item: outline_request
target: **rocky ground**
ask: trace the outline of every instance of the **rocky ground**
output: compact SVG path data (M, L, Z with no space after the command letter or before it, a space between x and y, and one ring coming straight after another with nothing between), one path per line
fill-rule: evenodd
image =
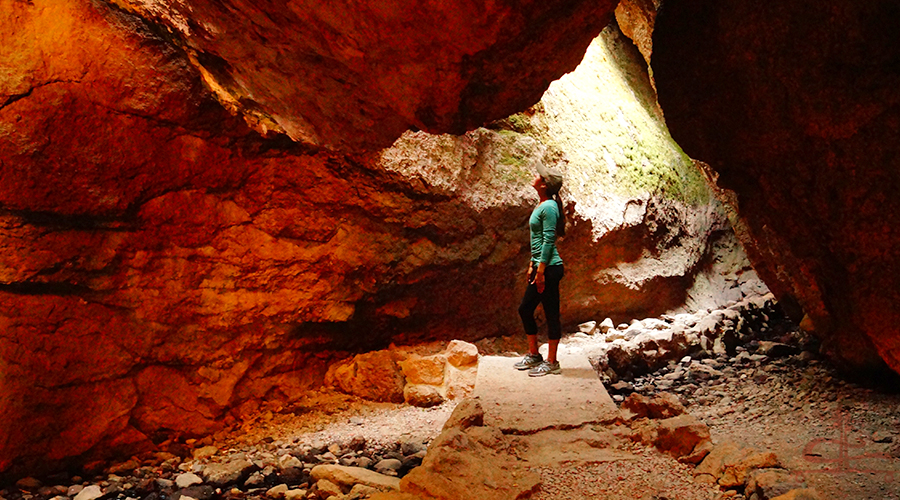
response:
M606 383L615 401L622 402L632 394L652 395L675 394L688 412L708 426L714 444L729 443L775 454L783 470L798 485L816 489L821 499L900 500L900 394L889 387L864 387L848 381L813 353L816 345L786 323L770 319L765 327L738 320L731 342L708 342L710 348L666 361L650 351L642 351L654 360L640 376L630 371ZM342 480L320 466L327 463L377 471L377 478L354 478L355 491L342 498L365 498L382 481L396 481L422 462L428 445L440 432L457 403L451 401L429 408L367 401L323 389L291 408L265 408L233 430L203 439L172 440L161 445L162 451L137 457L101 471L23 479L0 489L0 500L191 500L260 498L325 499L341 490L337 484L330 493L327 484ZM725 489L698 476L699 467L681 462L632 438L610 442L611 448L638 458L594 463L541 465L529 469L540 476L542 487L531 497L537 500L590 498L660 500L744 499L744 488ZM634 323L602 334L571 334L564 339L562 348L595 353L598 345L609 346L625 330L637 331Z

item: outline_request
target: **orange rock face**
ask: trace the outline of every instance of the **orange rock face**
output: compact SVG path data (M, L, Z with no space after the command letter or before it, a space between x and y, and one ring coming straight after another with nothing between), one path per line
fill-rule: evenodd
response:
M114 0L119 5L165 27L185 50L224 103L245 115L257 128L281 130L297 141L340 150L370 150L388 146L405 130L412 127L428 131L458 133L519 111L537 102L549 83L579 64L587 45L609 21L616 2L607 0L491 2L469 1L441 2L363 0L335 3L304 1L263 3L245 0L231 1L226 9L216 0Z
M783 305L798 304L825 342L823 348L847 368L858 373L877 372L886 364L900 373L900 196L900 157L897 138L900 131L900 46L896 42L900 13L894 1L857 2L849 0L761 3L748 1L723 3L712 0L678 0L667 3L657 20L652 63L661 104L673 136L689 155L709 163L720 175L720 185L735 191L751 234L746 243L756 268Z
M19 474L146 449L176 433L184 436L209 434L263 404L288 407L311 388L320 386L332 361L371 349L432 339L477 339L520 331L516 312L527 254L529 198L479 208L433 184L381 167L375 154L345 155L309 144L361 151L387 144L409 126L441 131L461 129L533 104L551 79L572 68L612 10L607 2L528 2L521 4L360 5L338 21L330 5L296 5L271 12L246 2L243 14L220 12L219 2L116 2L161 24L148 24L127 12L80 0L0 1L0 473ZM683 274L649 282L650 293L616 282L596 293L595 262L635 262L643 252L677 244L667 221L651 221L616 232L597 250L589 223L573 225L568 241L570 255L595 255L567 268L567 315L595 314L598 301L607 304L606 314L653 314L685 302ZM462 388L467 377L454 367L444 382ZM723 218L709 213L711 231L725 231ZM302 145L270 131L286 131ZM190 3L191 17L179 10Z
M363 15L382 22L346 19L341 26L359 28L362 49L334 45L348 34L333 32L327 7L285 10L282 18L247 7L253 26L242 31L208 4L196 2L197 24L176 49L156 34L159 30L126 13L79 0L0 1L0 68L0 122L0 473L19 474L144 449L173 432L201 435L230 424L232 409L266 402L289 405L310 388L321 384L329 362L350 352L431 338L478 338L502 333L516 323L513 268L525 259L527 206L511 206L486 218L469 206L402 177L370 166L367 159L305 149L282 137L264 138L258 132L277 118L294 137L307 142L356 148L388 143L410 124L437 129L459 129L534 102L551 79L577 64L578 54L602 26L612 6L585 2L564 8L541 2L523 8L438 6L413 29L401 14L419 19L422 8L387 11L373 4ZM229 74L229 92L242 92L235 118L205 89ZM217 39L209 15L243 38ZM262 34L291 41L264 53ZM559 38L521 35L540 27L557 33ZM547 66L519 64L531 52ZM423 28L438 25L434 40L419 36ZM322 79L295 78L295 74L320 74ZM287 78L313 87L284 85ZM407 63L390 60L395 50Z

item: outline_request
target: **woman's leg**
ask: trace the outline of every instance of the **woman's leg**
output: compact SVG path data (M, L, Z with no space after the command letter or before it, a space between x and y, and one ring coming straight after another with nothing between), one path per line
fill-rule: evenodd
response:
M548 266L545 272L545 289L540 298L541 300L548 325L548 356L547 361L554 364L557 360L557 353L559 342L561 338L560 303L560 282L563 276L564 272L563 266Z
M526 335L528 339L529 353L534 355L538 354L537 334L538 330L534 315L536 308L541 301L541 295L537 293L536 285L530 284L527 287L518 311L521 318Z

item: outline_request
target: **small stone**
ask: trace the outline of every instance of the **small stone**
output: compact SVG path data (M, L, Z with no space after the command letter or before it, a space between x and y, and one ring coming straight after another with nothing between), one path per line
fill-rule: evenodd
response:
M285 500L303 500L307 495L307 489L292 489L285 492L284 495Z
M275 486L266 491L266 496L270 498L283 498L288 490L288 486L285 484L281 484L276 486Z
M893 442L893 436L890 432L884 431L875 431L872 435L872 441L876 443L889 443Z
M292 455L283 455L279 460L280 468L282 469L294 467L302 467L302 462L298 459Z
M614 328L614 324L611 318L606 318L600 323L599 328L601 333L605 334L607 333Z
M191 472L187 472L178 475L175 480L175 484L180 488L186 488L198 484L202 484L203 480L198 476Z
M76 485L69 486L66 493L67 496L72 497L78 494L84 487L85 486L78 484L74 484Z
M17 488L32 491L37 490L43 485L40 481L32 477L26 477L18 480L15 484Z
M691 356L685 356L680 360L680 364L685 365L685 366L690 365L690 364L692 360Z
M593 335L597 330L597 321L589 321L578 325L579 331L588 335Z
M385 473L389 471L398 472L402 466L402 462L400 460L392 458L384 459L375 464L374 468L377 472L381 473Z
M203 459L208 458L215 455L219 451L217 447L213 446L204 446L204 447L196 449L193 451L192 455L195 460L199 460Z
M617 325L616 329L620 331L624 331L624 330L628 329L629 325L630 324L624 323L620 323L622 324Z
M364 457L358 457L355 461L355 466L357 467L364 468L368 468L372 466L373 461L371 458L363 456Z
M100 486L96 485L91 485L84 488L75 496L74 500L95 500L103 495Z
M420 440L407 440L403 442L402 441L400 450L402 455L406 456L415 454L421 451L425 451L427 448L424 443Z
M167 489L172 489L174 485L174 481L162 478L158 478L157 477L156 482L160 489L166 490Z

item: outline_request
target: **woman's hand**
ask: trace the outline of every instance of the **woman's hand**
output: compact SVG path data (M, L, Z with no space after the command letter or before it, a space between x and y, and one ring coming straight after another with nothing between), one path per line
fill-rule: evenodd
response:
M532 281L532 274L534 270L533 263L532 261L529 261L529 264L526 276L526 283L530 284Z
M535 275L533 282L537 289L538 293L543 293L545 286L545 279L543 271L539 268Z

